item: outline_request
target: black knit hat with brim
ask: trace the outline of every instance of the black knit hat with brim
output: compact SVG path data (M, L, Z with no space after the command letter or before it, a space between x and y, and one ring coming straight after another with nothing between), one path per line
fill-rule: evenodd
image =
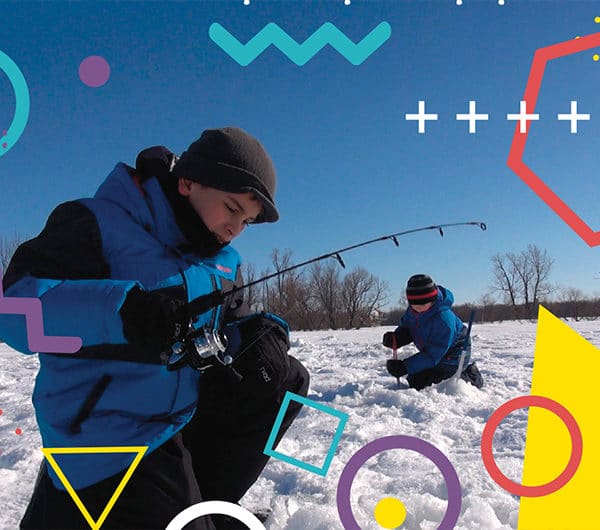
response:
M233 193L252 192L262 204L262 211L254 223L275 222L280 218L274 203L276 184L276 173L272 160L260 142L242 129L235 127L224 127L226 128L205 130L199 139L192 143L179 159L172 171L176 177L190 180L206 186Z
M407 284L406 295L408 301L410 305L422 305L436 301L438 293L438 288L429 275L422 274L418 274L410 277Z

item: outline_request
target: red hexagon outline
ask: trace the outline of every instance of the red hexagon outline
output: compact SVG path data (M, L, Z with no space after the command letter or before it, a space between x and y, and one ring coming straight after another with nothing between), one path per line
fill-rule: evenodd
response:
M526 121L526 133L519 133L519 124L516 125L512 143L507 161L507 165L577 234L591 247L600 245L600 231L594 231L540 178L522 160L531 121ZM548 61L600 46L600 32L586 36L559 43L547 47L536 49L523 99L526 103L527 113L533 113L535 108L546 65Z

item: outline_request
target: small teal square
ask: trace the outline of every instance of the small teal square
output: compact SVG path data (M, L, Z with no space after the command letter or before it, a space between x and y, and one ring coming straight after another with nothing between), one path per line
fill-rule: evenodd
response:
M264 454L281 460L324 477L327 473L342 435L345 425L349 417L348 414L288 391L285 396L264 450ZM318 467L299 460L279 452L273 449L274 444L286 412L289 405L292 400L336 417L340 420L322 467Z

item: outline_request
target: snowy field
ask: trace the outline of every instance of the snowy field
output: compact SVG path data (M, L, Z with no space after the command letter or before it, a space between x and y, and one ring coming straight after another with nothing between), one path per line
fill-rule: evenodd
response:
M461 381L456 384L447 382L418 392L408 388L403 378L400 386L385 372L385 360L391 352L380 345L381 335L392 327L342 331L296 332L292 334L292 353L308 367L312 377L309 398L321 404L349 414L349 418L327 475L323 477L273 458L258 481L240 503L252 511L272 510L272 514L265 524L267 530L342 530L336 506L336 493L339 476L350 457L366 444L379 438L395 434L414 436L430 442L447 456L458 473L462 489L462 508L456 529L513 529L517 527L519 499L500 488L487 474L480 457L480 438L487 418L501 405L512 398L529 393L537 324L529 322L510 322L499 324L473 325L473 355L485 379L485 387L481 391ZM16 529L29 498L41 459L40 442L30 398L37 367L37 358L17 353L0 343L0 529ZM357 473L351 492L351 501L355 517L363 529L379 529L372 510L383 497L396 497L406 506L407 516L401 528L413 530L434 530L443 518L447 505L447 491L441 473L430 460L412 450L392 449L370 458ZM337 422L335 418L315 409L305 408L278 448L279 452L320 467L328 450ZM509 415L501 424L494 439L494 453L500 469L511 479L520 481L527 417L526 409L522 409ZM597 322L568 323L595 346L600 346L600 327ZM414 351L412 345L401 349L401 357Z

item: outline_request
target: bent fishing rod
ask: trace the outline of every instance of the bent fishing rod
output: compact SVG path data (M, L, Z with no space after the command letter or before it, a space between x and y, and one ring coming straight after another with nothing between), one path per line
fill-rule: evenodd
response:
M468 221L470 222L447 223L416 228L378 237L326 253L267 275L242 285L236 286L226 290L216 290L196 298L179 309L190 321L197 316L223 304L227 297L246 289L297 269L330 258L335 258L342 268L346 266L340 254L381 241L390 240L399 248L398 238L409 234L436 229L443 238L445 228L460 226L478 226L483 232L488 228L484 222ZM211 366L221 366L232 367L233 359L228 355L222 356L227 346L226 338L222 336L220 330L203 327L198 329L192 329L190 323L190 331L183 340L173 345L171 356L168 363L170 369L176 369L186 363L201 371Z
M398 238L412 233L431 230L437 230L443 238L444 234L444 228L469 225L476 226L484 231L488 228L484 222L478 222L472 221L468 222L464 222L435 225L417 228L379 237L329 252L265 276L245 284L233 287L228 290L217 290L197 298L191 301L182 308L191 318L223 303L228 296L294 270L328 258L335 258L342 268L345 268L345 264L341 256L345 252L381 241L390 240L399 248L399 243Z

